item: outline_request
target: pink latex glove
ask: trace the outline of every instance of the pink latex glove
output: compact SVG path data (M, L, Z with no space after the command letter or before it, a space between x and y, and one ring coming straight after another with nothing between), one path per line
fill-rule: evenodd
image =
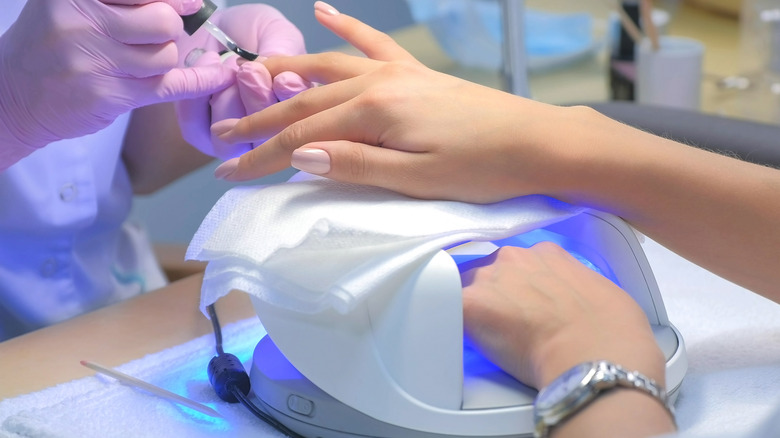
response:
M279 101L284 100L310 87L310 83L292 72L285 72L273 78L261 62L237 62L240 58L232 54L223 63L236 71L236 83L210 97L203 97L177 102L176 106L183 137L191 144L205 153L223 159L236 157L253 148L253 143L229 144L213 141L210 130L211 123L230 118L238 118L257 112ZM271 56L305 54L305 45L301 32L275 8L262 4L243 4L216 11L210 20L225 32L242 48L260 54L258 61ZM208 65L219 61L218 52L225 50L205 29L200 29L190 38L179 41L180 65Z
M185 34L180 16L190 14L198 10L203 0L104 0L28 0L16 22L0 39L0 171L36 149L58 140L78 137L98 131L111 123L120 115L132 109L150 104L211 94L231 84L234 78L232 71L218 64L192 69L178 68L178 53L175 40Z

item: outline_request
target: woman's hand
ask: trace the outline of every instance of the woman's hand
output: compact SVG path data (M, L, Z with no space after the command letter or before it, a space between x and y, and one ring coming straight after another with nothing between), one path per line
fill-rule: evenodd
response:
M556 123L567 110L531 101L427 69L386 35L346 15L330 12L318 2L315 16L324 25L366 54L368 58L332 53L268 59L264 63L272 74L292 71L311 81L328 84L304 92L291 99L239 120L221 122L212 127L212 132L227 143L245 143L270 138L267 142L236 160L226 162L218 171L217 176L234 181L258 178L287 168L290 164L302 170L338 180L379 186L421 198L443 198L479 202L489 202L538 191L544 181L551 181L549 164L556 163L554 151L543 147L551 141L542 135L561 131ZM523 158L518 157L517 142L523 142Z
M634 299L605 277L591 270L554 243L542 242L530 248L502 247L491 255L462 266L464 318L466 336L485 356L524 383L540 389L568 369L584 361L606 359L643 373L663 385L665 381L665 360L656 342L646 316Z
M660 386L665 387L665 358L657 344L645 314L632 298L608 279L590 269L553 243L543 242L528 249L503 247L490 256L475 260L462 267L464 318L466 337L488 358L521 381L538 389L543 388L568 369L586 361L607 360L654 379ZM673 419L663 405L648 395L632 389L615 389L605 393L553 429L554 436L584 438L609 436L638 437L658 436L675 430Z

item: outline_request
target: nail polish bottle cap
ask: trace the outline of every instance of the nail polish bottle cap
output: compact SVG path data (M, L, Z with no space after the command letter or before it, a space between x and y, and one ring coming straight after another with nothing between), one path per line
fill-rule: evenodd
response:
M211 0L203 0L203 4L199 11L190 15L182 16L185 32L189 35L191 35L197 31L211 16L216 11L217 7Z

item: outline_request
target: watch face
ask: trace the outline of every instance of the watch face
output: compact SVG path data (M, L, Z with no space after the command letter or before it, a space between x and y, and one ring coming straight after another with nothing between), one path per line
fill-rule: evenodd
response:
M584 380L592 368L592 364L588 363L583 363L568 370L540 392L537 397L536 404L537 409L542 410L550 409L563 400L583 384Z

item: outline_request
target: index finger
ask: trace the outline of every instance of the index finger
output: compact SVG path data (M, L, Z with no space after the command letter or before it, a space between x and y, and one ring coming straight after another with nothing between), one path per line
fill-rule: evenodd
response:
M336 52L325 52L325 53L283 57L268 58L263 63L273 77L285 72L294 72L308 81L324 84L329 84L362 75L377 69L382 63L377 61Z
M315 4L315 16L321 24L372 59L386 61L407 61L418 62L413 56L394 41L389 35L377 30L353 17L339 12L331 6L317 0Z
M297 122L292 123L277 134L272 136L263 144L220 166L223 170L230 168L229 175L222 174L217 177L233 181L246 181L266 176L285 169L290 166L292 151L304 145L318 141L352 140L359 141L365 139L360 128L364 125L363 120L348 102L335 106L327 111L317 112ZM247 139L259 131L258 127L248 126L255 123L249 117L258 117L264 113L263 112L241 119L228 134L217 135L221 140L227 136L233 142L240 138ZM287 101L270 107L266 111L272 110L276 106L291 102ZM320 90L312 89L306 93ZM221 173L219 167L215 174Z

